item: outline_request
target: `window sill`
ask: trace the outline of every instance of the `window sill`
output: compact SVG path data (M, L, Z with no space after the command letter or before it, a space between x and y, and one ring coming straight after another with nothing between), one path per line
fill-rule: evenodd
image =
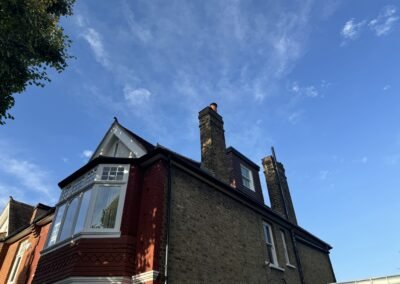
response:
M76 241L80 239L91 238L119 238L121 235L120 231L108 232L103 232L105 231L101 232L82 232L53 245L42 250L41 255L42 256L52 252L60 248L68 245L73 246L74 246Z
M277 265L271 263L270 262L269 267L283 272L285 271L285 269Z

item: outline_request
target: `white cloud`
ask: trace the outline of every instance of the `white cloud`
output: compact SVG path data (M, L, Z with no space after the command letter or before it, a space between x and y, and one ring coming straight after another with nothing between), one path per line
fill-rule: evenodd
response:
M55 202L56 198L55 193L59 193L52 191L54 187L48 172L35 163L22 159L11 158L3 154L0 160L0 173L8 177L7 179L13 180L14 185L6 184L0 184L0 191L3 194L13 195L15 198L25 202L32 203L32 200L28 199L30 195L36 196L34 199L39 201L44 199L51 203Z
M391 85L386 85L383 87L383 91L386 91L390 89L391 87Z
M387 6L382 9L382 10L378 16L369 22L368 26L374 31L377 36L381 36L386 35L392 30L394 24L398 21L399 17L395 14L397 13L396 7L392 6Z
M294 93L306 96L307 97L314 98L319 96L320 94L318 90L314 85L306 86L301 86L296 82L294 82L291 87L290 90Z
M123 8L124 6L123 12L128 25L133 35L142 42L145 43L150 42L148 41L152 40L153 36L150 30L146 26L141 24L137 21L134 13L126 2L123 2Z
M300 121L303 114L303 111L296 111L292 113L287 117L289 118L287 118L290 123L294 125L295 124L296 124Z
M297 82L294 82L291 89L293 92L298 93L300 92L300 88Z
M397 15L397 11L396 7L392 6L385 6L381 11L377 17L369 21L365 20L356 23L354 19L348 20L345 24L341 31L341 35L343 39L341 45L344 46L348 41L357 39L359 36L362 30L368 21L368 27L374 32L376 36L383 36L389 34L392 29L394 25L399 19Z
M109 61L108 56L104 48L101 35L94 29L89 27L90 28L85 28L85 29L82 35L84 39L88 42L94 54L97 61L104 66L107 67L110 65Z
M354 19L351 19L346 22L341 31L341 36L342 36L344 40L342 43L343 44L348 40L355 40L359 35L363 27L366 23L366 21L362 21L357 23Z
M91 150L85 150L82 152L82 156L86 158L90 158L93 154L93 151Z
M87 25L85 19L82 15L78 14L76 14L74 18L75 19L75 23L80 27L83 27Z
M124 87L123 91L125 100L131 105L136 107L138 106L142 106L147 103L150 99L151 95L152 95L150 91L144 88L139 88L135 89L130 86L128 85Z

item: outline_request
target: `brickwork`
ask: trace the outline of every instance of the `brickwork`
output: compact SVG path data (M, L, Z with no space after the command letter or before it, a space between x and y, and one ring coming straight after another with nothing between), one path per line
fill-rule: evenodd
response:
M229 183L229 166L227 162L226 153L225 155L226 148L222 117L208 106L201 111L199 113L201 152L202 166L222 181Z
M298 241L297 245L302 266L304 275L305 284L320 284L331 283L336 282L328 254L311 247L308 245Z
M172 204L170 236L169 280L173 283L190 283L194 281L200 283L284 283L282 279L289 283L299 283L299 277L297 269L284 268L284 272L270 267L266 264L267 254L262 224L264 219L257 213L241 204L209 185L174 167L172 185ZM278 225L273 225L274 235L277 247L279 262L284 266L283 253L279 236L279 229Z
M28 284L32 283L36 270L40 257L40 253L42 250L45 244L48 233L51 226L51 222L49 223L39 228L38 228L40 232L38 237L36 240L36 248L32 254L31 256L31 260L29 274L28 278L26 283Z
M143 184L140 205L139 221L137 233L135 272L137 274L153 270L160 271L162 263L160 263L160 255L162 251L161 242L163 235L164 216L165 212L164 208L165 194L167 183L167 174L165 165L163 160L159 160L147 168L144 173L143 180Z
M19 245L19 242L16 242L16 243L8 245L6 243L3 247L3 249L6 253L6 254L3 261L1 265L0 276L0 283L7 283L8 275L10 271L14 258L17 253Z
M134 237L123 236L116 238L79 239L74 242L69 243L53 252L41 256L40 260L33 283L53 283L72 276L130 276L134 274L134 268L135 258L134 251L135 241Z
M29 245L25 246L26 250L23 252L19 267L16 272L15 283L26 283L30 284L35 273L40 256L40 252L43 248L51 222L51 218L48 222L40 226L34 223L24 229L21 233L22 237L14 240L6 240L2 249L3 260L0 263L0 283L5 283L9 280L11 271L12 268L21 245L24 241L28 241Z
M143 168L136 165L131 166L121 226L121 237L111 238L83 238L77 239L43 255L40 260L34 283L53 283L69 277L80 276L92 277L97 276L123 276L130 277L148 271L160 269L160 256L164 214L164 195L166 184L166 169L163 161L159 160Z
M272 210L276 212L286 219L295 224L297 224L297 220L287 181L284 168L282 164L278 162L277 167L280 179L280 186L277 178L277 174L274 167L274 161L272 156L268 156L263 159L262 162L264 168L264 172L268 189L269 196Z

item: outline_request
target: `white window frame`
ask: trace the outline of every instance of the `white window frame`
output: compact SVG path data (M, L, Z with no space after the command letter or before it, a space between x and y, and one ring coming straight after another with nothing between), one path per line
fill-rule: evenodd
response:
M56 220L58 216L59 208L66 204L60 224L60 228L58 229L55 243L50 245L49 242L55 225L54 221L53 223L46 242L46 248L52 248L60 244L64 244L69 240L82 237L120 237L120 228L122 219L123 207L125 201L126 191L130 165L128 164L102 164L97 167L96 176L91 184L85 184L83 187L67 197L65 202L58 204L56 214L54 220ZM90 225L94 212L95 203L100 187L119 187L119 198L114 228L91 228ZM60 240L61 233L63 229L65 220L69 205L75 198L79 198L77 206L73 217L71 234L63 240ZM89 200L87 212L85 214L83 228L80 232L75 232L75 228L78 218L84 193L91 191L91 195ZM122 180L101 180L102 176L103 167L124 167L124 172Z
M88 213L85 219L84 226L84 232L91 233L115 233L119 232L122 215L123 208L122 208L125 198L126 185L118 185L118 182L113 184L96 184L92 189L92 193L89 204L88 209ZM98 229L90 227L94 212L95 201L97 200L97 195L99 194L99 190L95 190L100 187L120 187L120 193L118 202L118 206L114 228L106 228ZM76 214L76 218L78 217Z
M21 242L17 253L13 262L12 269L11 267L9 278L7 282L7 284L14 284L18 278L18 272L22 262L23 257L25 252L30 246L29 240L24 240L26 241Z
M272 227L269 223L263 221L263 225L264 235L267 251L268 258L269 258L266 262L269 266L270 267L275 268L281 270L285 270L279 266L278 260L276 252L276 248L274 242L273 232Z
M297 268L292 264L291 264L289 255L287 247L286 236L286 234L284 230L282 229L280 229L280 234L283 246L285 259L286 263L287 266L293 268Z
M242 164L240 164L240 168L241 172L242 182L243 186L253 191L255 191L253 175L252 171L249 168ZM249 177L243 175L243 171L249 172L248 173ZM249 187L245 185L244 180L248 181L250 186Z

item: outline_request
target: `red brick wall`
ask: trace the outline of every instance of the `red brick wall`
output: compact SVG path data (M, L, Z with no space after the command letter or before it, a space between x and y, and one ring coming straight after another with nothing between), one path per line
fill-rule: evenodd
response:
M160 254L162 250L162 239L164 219L164 212L165 194L167 187L167 170L164 162L159 160L146 169L143 179L143 184L139 217L139 221L136 250L136 274L152 270L160 271Z
M46 241L47 235L51 226L51 222L46 225L42 227L39 228L40 231L37 240L36 239L37 244L35 249L31 256L31 262L29 271L29 275L26 283L29 284L31 283L35 274L39 259L40 259L40 253L44 246Z
M166 168L164 162L159 160L143 169L135 165L131 166L121 223L121 238L82 238L75 241L46 254L41 257L33 283L50 283L74 276L132 276L150 270L159 270L162 232L164 213L164 194L166 186Z

